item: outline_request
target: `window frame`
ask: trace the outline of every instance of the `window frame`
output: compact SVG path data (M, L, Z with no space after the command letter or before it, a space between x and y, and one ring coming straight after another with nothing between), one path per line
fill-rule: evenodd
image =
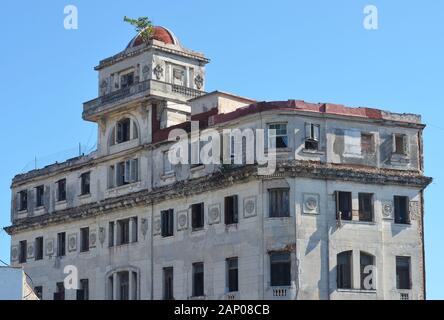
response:
M191 205L191 217L192 231L196 231L204 229L205 225L205 207L204 202L199 202L201 203L195 203ZM196 215L199 215L199 224L195 225L197 220ZM196 212L198 205L200 209L201 210L197 211Z
M205 296L205 274L204 263L202 262L196 262L192 264L192 296L195 297L200 297ZM201 284L196 282L201 281ZM196 277L199 275L199 278Z
M291 216L290 211L290 188L269 188L268 191L268 210L269 210L268 214L269 218L287 218ZM280 200L285 201L284 203L278 204L273 205L273 201L278 201L278 199L280 197ZM280 196L279 193L283 193ZM277 211L273 210L276 209ZM274 199L273 197L274 194Z
M321 126L322 125L318 124L306 122L305 127L304 150L319 151L320 144L320 140Z
M359 221L364 222L374 222L374 195L375 194L371 193L360 192L359 194L358 192L359 212ZM370 201L370 211L366 212L363 207L365 207L365 201ZM365 197L369 197L371 199L365 199ZM367 215L369 215L369 219L368 217Z
M89 171L87 172L85 172L80 175L80 194L81 196L88 195L90 194L91 188L91 172Z
M239 270L238 257L232 257L226 259L226 291L230 293L239 291Z
M336 257L337 261L336 269L337 271L337 276L336 281L337 289L342 290L340 289L347 290L353 289L353 250L349 250L338 253ZM346 259L345 263L340 263L342 256Z
M89 252L89 248L90 244L89 239L89 227L82 227L84 228L80 228L80 253Z
M267 141L268 149L277 149L275 150L289 148L289 140L288 127L288 123L284 122L280 122L276 123L268 123L267 126L267 133L268 137ZM277 133L279 132L277 131L281 129L273 128L271 127L276 127L278 126L284 126L285 128L285 134L283 133ZM283 143L286 146L278 146L278 138L281 138ZM273 129L275 130L275 134L271 134L270 130L274 130Z
M406 225L410 225L411 223L410 210L409 205L410 207L410 197L406 196L395 195L393 198L394 208L394 223L397 224ZM400 214L400 210L403 208L399 208L400 203L401 199L405 201L405 211L403 215Z
M292 278L291 275L291 269L292 265L291 252L281 251L275 251L269 253L270 270L270 287L290 287Z
M233 195L229 196L224 197L224 215L225 225L229 225L238 224L239 222L239 206L238 195Z
M161 210L161 235L163 238L170 237L174 236L174 209L169 209L165 210Z
M396 256L396 263L395 267L396 271L396 289L399 290L411 290L412 288L412 282L411 257L409 256ZM400 271L404 272L406 271L408 279L401 280L400 277ZM407 266L401 266L399 265L401 261L407 264ZM407 285L401 285L401 282L406 280L407 281ZM407 267L407 270L400 270L401 268L402 267Z

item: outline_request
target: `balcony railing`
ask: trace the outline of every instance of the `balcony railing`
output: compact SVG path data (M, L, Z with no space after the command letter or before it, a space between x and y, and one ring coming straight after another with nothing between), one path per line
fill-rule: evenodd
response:
M150 95L150 94L158 96L173 97L181 96L186 100L203 95L206 92L190 88L173 84L150 79L137 83L125 88L120 89L84 103L83 108L83 114L85 118L96 113L101 112L116 104L116 103L128 101L132 98L138 98L145 95Z

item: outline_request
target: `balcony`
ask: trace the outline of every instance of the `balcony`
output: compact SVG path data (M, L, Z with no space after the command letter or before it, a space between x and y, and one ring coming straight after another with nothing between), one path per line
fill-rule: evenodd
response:
M120 105L136 101L149 96L170 99L184 102L188 100L205 94L205 92L191 88L173 84L150 79L151 80L142 81L128 87L117 90L84 103L83 106L83 118L86 120L90 120L94 121L99 116L106 112L110 111L119 107Z

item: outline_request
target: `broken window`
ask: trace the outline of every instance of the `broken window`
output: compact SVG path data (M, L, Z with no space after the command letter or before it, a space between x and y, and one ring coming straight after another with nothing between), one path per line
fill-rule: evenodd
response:
M26 263L27 261L27 241L25 240L23 240L19 242L19 263Z
M358 194L359 200L359 221L362 221L369 222L373 221L373 194L365 193L360 193Z
M409 210L409 197L403 196L394 196L394 205L395 223L400 224L408 224L410 223Z
M287 148L288 146L287 125L288 124L269 124L268 127L268 147L272 149L275 148ZM274 134L269 130L275 130Z
M346 252L339 253L337 256L337 288L340 289L351 289L352 287L352 251L344 251Z
M174 234L174 210L172 209L168 209L170 210L165 210L161 212L161 233L162 237L166 237L173 236Z
M27 210L28 200L27 201L28 195L28 194L27 190L23 190L19 192L19 211L23 211Z
M121 81L120 79L121 89L126 88L134 84L134 72L129 73L125 74L120 77Z
M85 252L89 251L89 228L87 227L80 229L80 252Z
M41 207L45 204L43 202L44 190L44 186L42 185L37 187L36 188L36 207Z
M43 300L43 287L41 286L35 286L34 288L34 292L37 297L39 300Z
M192 228L193 230L202 229L204 226L204 203L196 203L198 204L194 204L191 206L192 222Z
M227 285L228 292L237 292L238 290L238 258L236 257L234 258L230 258L226 260L226 264L227 270L226 275L227 273L227 282L226 287Z
M62 179L57 182L57 201L65 201L66 199L66 179Z
M338 220L352 220L352 193L350 192L344 192L338 191L334 194L336 194L336 215Z
M65 289L64 282L57 282L56 285L56 292L54 294L54 300L65 300Z
M174 172L173 169L172 163L170 162L168 154L169 152L167 151L163 153L163 162L164 166L163 167L163 171L164 175L166 175L170 174Z
M269 217L290 217L289 208L289 189L269 189Z
M35 240L35 260L42 260L43 258L43 237L37 237Z
M320 127L320 125L311 123L305 123L305 144L304 148L307 150L318 150L319 148Z
M403 155L407 154L407 149L408 145L407 140L407 135L403 134L394 134L393 137L393 153L396 154Z
M193 273L192 278L193 282L192 289L192 293L194 297L203 296L204 294L204 265L201 261L197 263L193 263L192 268Z
M131 131L130 132L131 126L131 121L128 117L117 122L116 127L116 131L117 133L115 139L116 137L116 143L122 143L130 140L131 139L130 135Z
M81 195L85 195L90 193L90 172L86 172L81 175Z
M375 286L374 281L376 280L375 278L375 274L373 274L373 270L370 266L375 266L375 260L374 256L364 252L360 252L360 271L361 289L366 290L374 290ZM372 277L370 282L370 278L366 281L367 277Z
M76 292L76 296L77 300L89 300L89 280L87 279L80 279L79 284L79 288Z
M373 154L375 151L374 141L373 134L367 133L361 133L361 150L363 154Z
M411 258L409 257L401 256L397 256L396 259L396 283L397 289L406 290L412 289L411 288L411 276L410 272L411 264Z
M291 286L291 257L289 252L274 252L270 254L270 286Z
M224 205L225 217L225 223L226 225L239 223L238 222L238 197L239 196L235 195L233 196L225 197Z
M65 256L66 252L66 233L64 232L57 234L57 255L58 257L62 257Z
M165 267L167 268L163 268L163 299L166 300L172 300L174 299L173 280L173 267Z

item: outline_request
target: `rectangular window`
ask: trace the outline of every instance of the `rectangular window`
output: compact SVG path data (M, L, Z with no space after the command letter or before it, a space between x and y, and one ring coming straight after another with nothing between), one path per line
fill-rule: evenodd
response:
M57 282L56 285L56 292L54 294L54 300L65 300L65 291L64 282Z
M168 209L170 210L165 210L161 212L161 233L162 237L166 237L173 236L174 234L174 210L172 209Z
M134 243L138 241L138 217L132 217L131 219L130 217L131 229L131 242Z
M321 126L316 124L310 123L305 123L305 149L308 150L318 150L319 148L320 127Z
M57 234L57 256L60 257L65 256L66 254L66 233L64 232Z
M27 202L28 194L27 190L23 190L19 192L19 211L23 211L27 210L28 200Z
M19 263L26 263L27 261L27 241L25 240L19 242Z
M360 193L358 194L359 200L359 221L364 221L369 222L373 221L373 194L365 193Z
M124 219L122 220L117 221L117 236L118 234L117 241L117 245L129 244L129 227L130 219Z
M373 134L367 133L361 133L361 150L363 154L373 154L375 151L374 141Z
M118 273L119 287L119 294L120 300L129 300L129 272L120 272Z
M411 259L412 258L408 257L397 256L396 259L396 283L397 289L406 290L412 289L411 288Z
M116 127L117 134L116 137L116 142L117 144L125 142L130 140L131 126L131 121L128 117L117 122Z
M38 286L34 287L34 292L37 297L39 300L43 300L43 287L41 286Z
M271 148L287 148L288 146L287 125L285 124L269 124L268 127L268 147ZM269 130L275 130L274 134Z
M275 252L270 254L270 286L291 286L291 259L290 253L284 252Z
M343 192L337 191L336 194L336 209L337 219L346 220L352 220L352 193L350 192Z
M35 260L42 260L43 258L43 237L37 237L35 240Z
M394 196L394 207L395 219L395 223L400 224L408 224L410 223L409 210L409 197L401 196Z
M226 271L227 277L227 283L226 285L228 289L228 292L237 292L238 290L238 258L236 257L234 258L230 258L226 260L226 264L227 272Z
M227 225L234 224L238 223L238 197L239 196L235 195L233 196L225 197L224 206L225 220L225 224Z
M173 267L165 267L167 268L163 268L163 299L166 300L173 300L174 298L173 283Z
M346 251L337 255L337 288L340 289L351 289L352 287L352 251Z
M394 134L393 137L393 152L394 154L405 155L407 152L407 136L404 134Z
M85 195L90 193L90 172L86 172L81 175L81 195Z
M41 207L45 204L43 202L44 190L44 186L42 185L37 187L36 188L36 207Z
M116 173L115 166L113 165L111 165L108 170L108 188L110 189L115 187L116 185L115 181L116 179Z
M114 245L114 228L115 224L112 220L112 222L109 222L109 227L108 231L109 235L109 247L113 247Z
M192 268L193 274L192 281L193 279L193 284L192 288L194 297L203 296L204 296L204 264L201 262L197 263L193 263Z
M80 229L80 252L85 252L89 251L89 227L85 227Z
M89 280L87 279L81 279L79 284L79 288L77 291L77 300L89 300Z
M66 179L62 179L57 182L57 201L65 201L66 199Z
M269 217L290 217L289 206L289 189L269 189Z
M192 216L192 230L201 229L204 227L204 203L196 203L198 204L194 204L191 206Z
M121 81L121 89L126 88L134 84L134 72L130 72L130 73L125 74L120 77Z
M132 183L138 181L138 159L131 159L133 160L129 160L122 162L118 163L116 166L116 186L120 186Z

